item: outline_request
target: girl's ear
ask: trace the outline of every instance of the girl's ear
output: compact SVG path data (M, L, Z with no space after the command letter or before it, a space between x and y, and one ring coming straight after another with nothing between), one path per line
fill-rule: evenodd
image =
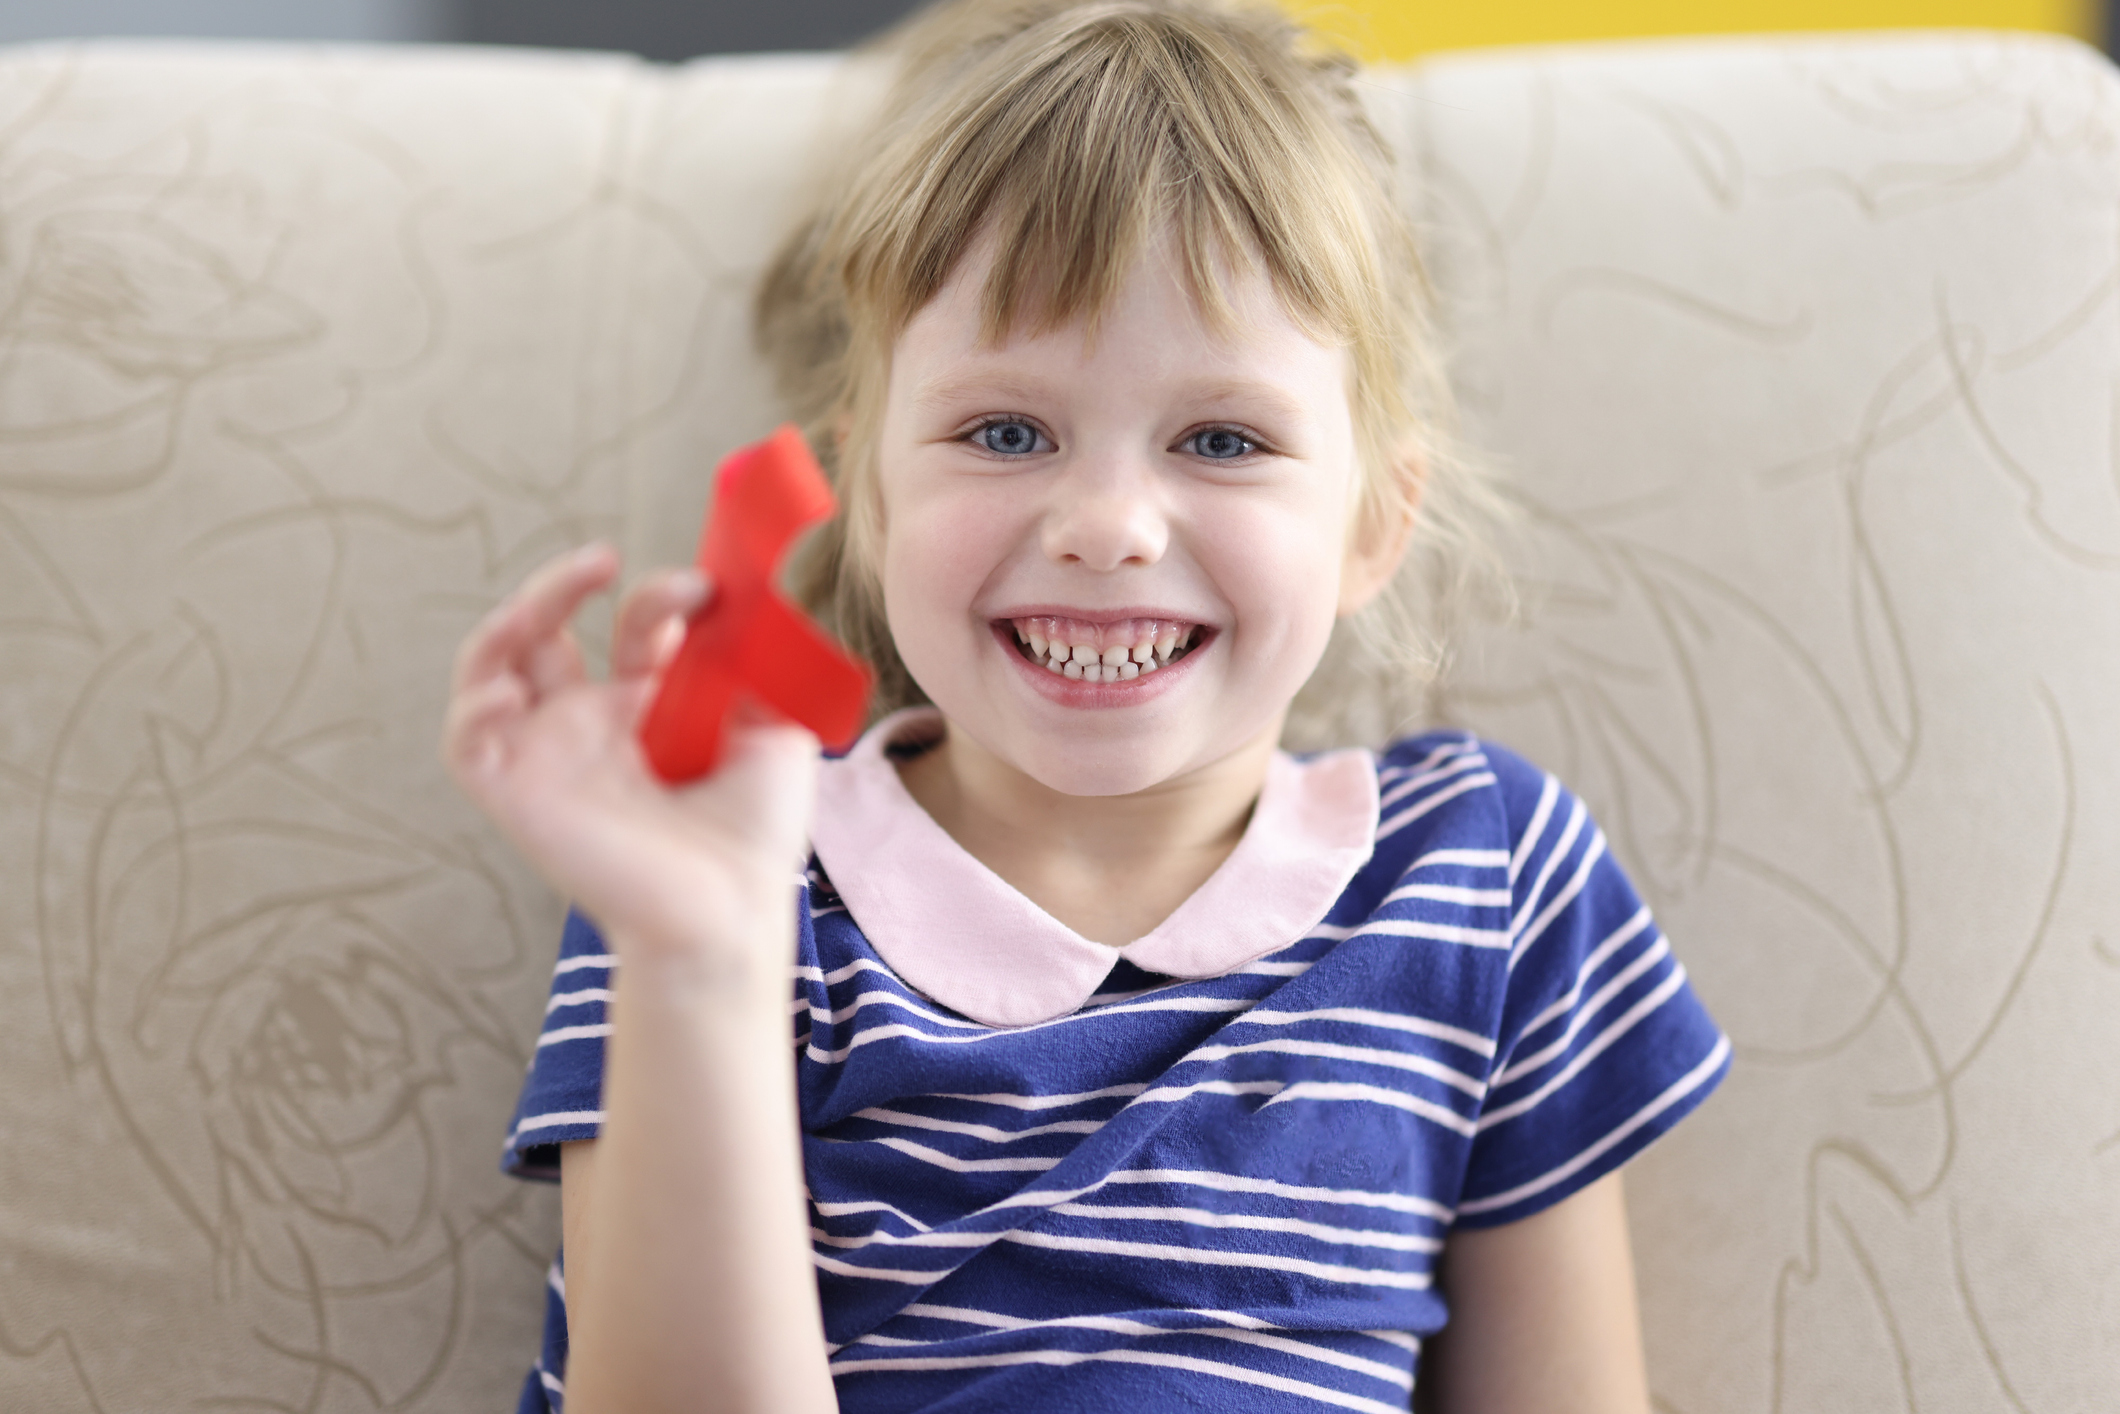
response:
M1403 447L1386 473L1391 494L1370 500L1357 511L1358 519L1343 560L1337 613L1345 618L1367 606L1390 582L1406 555L1418 517L1419 504L1425 483L1426 465L1417 447Z

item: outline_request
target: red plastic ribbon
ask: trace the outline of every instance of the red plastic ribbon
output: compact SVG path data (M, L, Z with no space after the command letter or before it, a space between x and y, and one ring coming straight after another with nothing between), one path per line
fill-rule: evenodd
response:
M713 588L708 604L689 622L687 634L639 728L649 766L667 783L681 784L711 772L722 754L725 715L743 693L810 729L830 748L850 745L862 725L870 678L867 670L837 647L813 621L779 595L773 581L787 546L804 527L830 517L836 502L803 437L789 424L762 442L735 451L719 466L697 561Z

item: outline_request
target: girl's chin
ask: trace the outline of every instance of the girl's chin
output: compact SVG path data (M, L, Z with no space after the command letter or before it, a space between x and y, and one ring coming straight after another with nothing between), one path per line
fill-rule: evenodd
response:
M1006 753L1009 764L1040 785L1058 794L1089 798L1118 797L1138 794L1166 783L1183 769L1152 758L1149 752L1113 747L1079 755L1040 748Z

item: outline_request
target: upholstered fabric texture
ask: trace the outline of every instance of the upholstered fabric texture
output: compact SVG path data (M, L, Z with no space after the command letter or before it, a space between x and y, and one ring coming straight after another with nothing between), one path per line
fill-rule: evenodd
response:
M865 93L830 56L709 61L677 69L531 53L105 46L0 53L0 1375L0 1408L23 1410L501 1411L531 1357L556 1201L497 1174L499 1143L542 1005L559 908L444 780L434 742L454 642L535 561L591 534L616 538L638 564L686 554L714 459L779 420L747 336L749 287ZM2120 1400L2120 312L2120 89L2101 58L2059 41L1959 36L1501 51L1373 74L1369 90L1413 177L1471 433L1517 488L1521 616L1470 630L1426 715L1479 727L1552 766L1588 797L1739 1049L1731 1082L1630 1177L1653 1379L1664 1413L2110 1411Z

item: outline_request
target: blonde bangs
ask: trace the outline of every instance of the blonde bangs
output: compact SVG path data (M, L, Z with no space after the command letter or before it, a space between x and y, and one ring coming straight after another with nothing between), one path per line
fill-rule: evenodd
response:
M994 256L981 299L984 335L997 342L1020 328L1036 333L1080 319L1094 328L1147 244L1171 234L1196 303L1215 326L1226 328L1231 315L1221 288L1228 274L1261 267L1297 319L1322 341L1390 343L1372 216L1353 198L1370 175L1306 84L1269 81L1293 62L1285 20L1136 5L1076 6L995 46L962 72L948 94L915 110L847 194L823 256L840 268L852 320L890 341L938 292L977 238L991 236Z

